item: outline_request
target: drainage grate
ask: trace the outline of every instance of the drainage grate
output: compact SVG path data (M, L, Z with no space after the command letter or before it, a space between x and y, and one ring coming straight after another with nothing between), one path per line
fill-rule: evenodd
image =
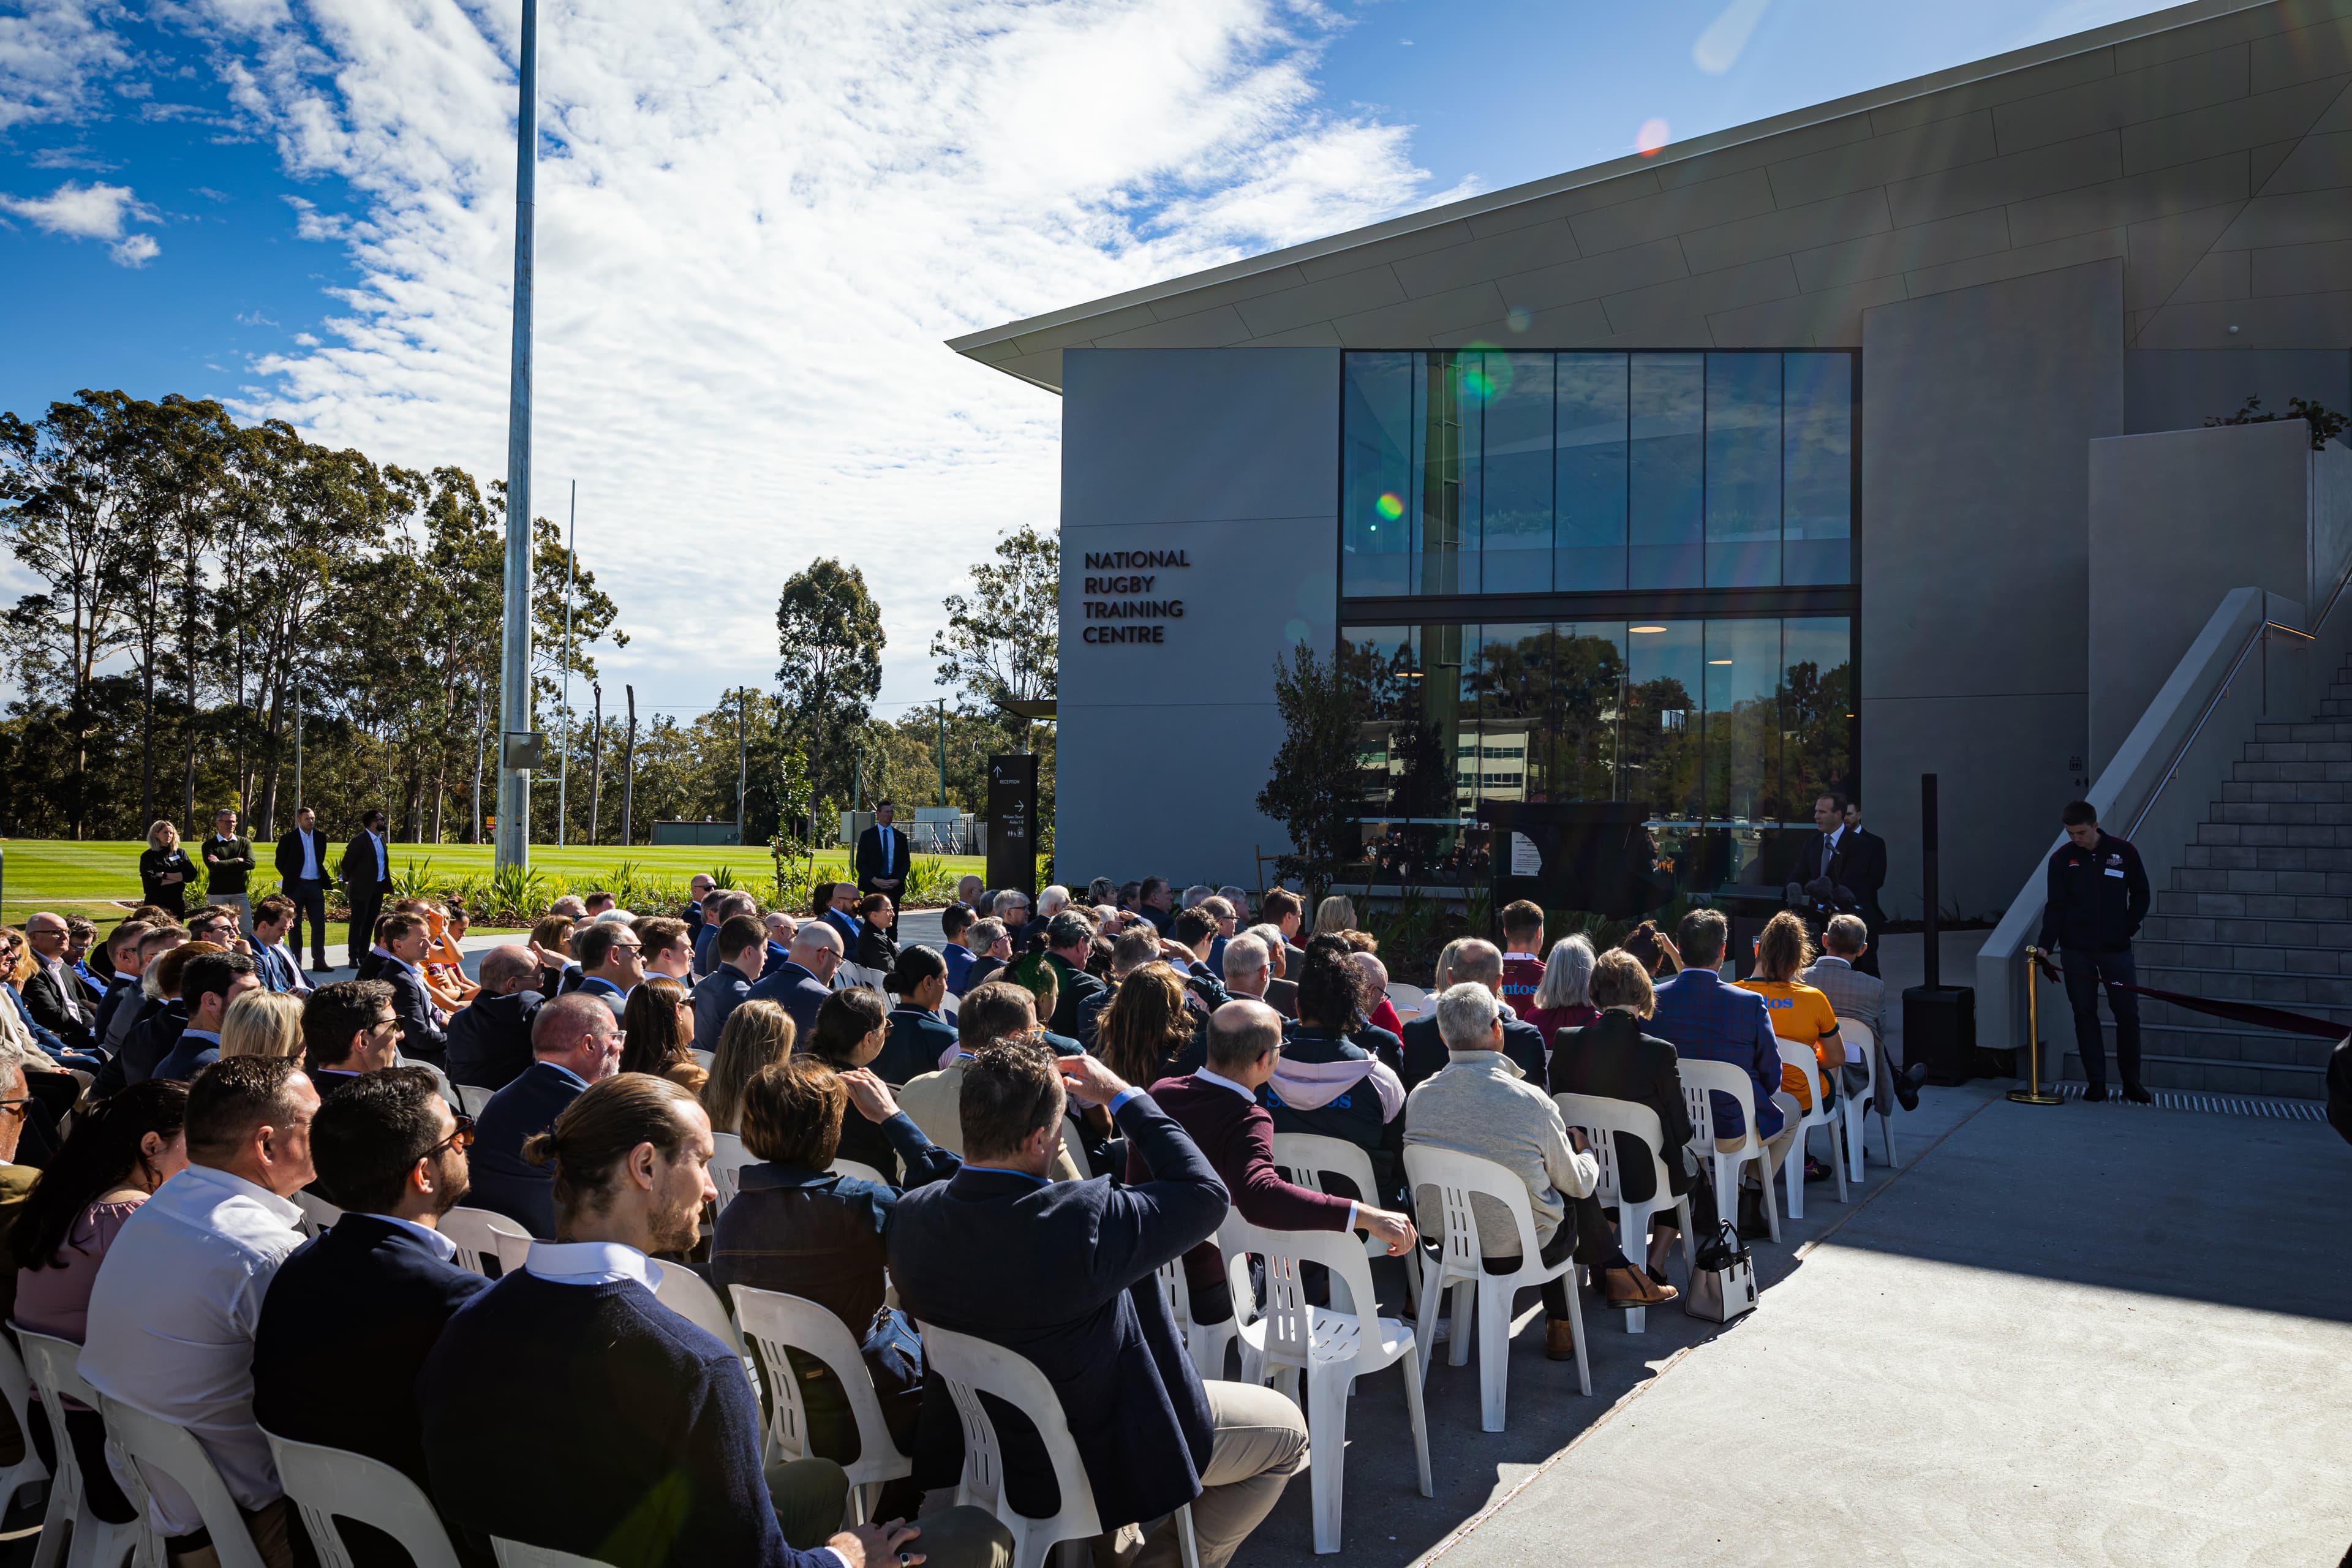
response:
M2324 1101L2224 1095L2152 1088L2152 1109L2297 1121L2326 1122ZM2085 1085L2067 1080L2055 1086L2055 1092L2069 1101L2080 1101ZM2137 1110L2142 1108L2122 1098L2119 1090L2111 1089L2108 1105Z

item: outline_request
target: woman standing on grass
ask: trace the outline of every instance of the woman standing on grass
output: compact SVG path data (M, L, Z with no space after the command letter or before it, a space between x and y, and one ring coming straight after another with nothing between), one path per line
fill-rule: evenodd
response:
M169 820L158 820L152 825L147 837L149 847L140 857L139 868L145 901L167 912L176 920L184 919L187 885L195 869L193 862L181 847L178 830Z

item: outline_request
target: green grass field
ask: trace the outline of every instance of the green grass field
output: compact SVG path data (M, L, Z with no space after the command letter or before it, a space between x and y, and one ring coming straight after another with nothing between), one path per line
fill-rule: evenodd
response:
M15 924L36 908L85 913L104 925L125 912L117 904L136 903L142 891L136 865L144 842L28 840L0 840L1 923ZM772 864L763 847L570 847L533 846L530 864L578 885L627 863L642 877L684 879L729 868L735 883L757 893L772 878ZM391 844L389 856L396 874L413 861L438 875L487 875L493 868L490 846L409 844ZM847 872L847 852L829 849L817 856L819 874ZM980 858L949 857L944 864L957 874L985 871ZM257 845L258 879L274 880L270 845ZM340 859L341 845L332 846L332 858Z

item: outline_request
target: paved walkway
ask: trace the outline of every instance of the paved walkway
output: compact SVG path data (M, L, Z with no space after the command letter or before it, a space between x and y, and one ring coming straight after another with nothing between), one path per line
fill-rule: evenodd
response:
M1757 1311L1724 1329L1659 1311L1638 1338L1586 1298L1596 1391L1579 1398L1570 1368L1545 1362L1534 1323L1514 1342L1508 1432L1478 1431L1475 1368L1433 1365L1428 1384L1437 1498L1418 1498L1397 1374L1368 1380L1351 1403L1344 1561L1376 1565L1762 1563L2336 1564L2351 1542L2352 1267L2341 1241L2352 1184L2352 1151L2325 1125L2106 1106L2017 1107L1981 1084L1927 1093L1920 1112L1896 1121L1906 1165L1844 1205L1816 1184L1790 1246L1762 1245L1766 1293ZM1245 1568L1312 1559L1307 1491L1302 1478L1238 1561Z

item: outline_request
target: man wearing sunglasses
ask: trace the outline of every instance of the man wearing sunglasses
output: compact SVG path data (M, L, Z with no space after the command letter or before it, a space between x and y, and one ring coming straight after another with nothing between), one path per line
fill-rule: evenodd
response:
M452 1111L429 1074L416 1068L387 1068L352 1080L328 1094L310 1130L320 1190L345 1211L341 1221L285 1259L263 1300L253 1347L254 1415L263 1428L282 1437L356 1452L396 1468L424 1487L427 1483L415 1389L417 1373L450 1317L489 1282L457 1265L455 1246L436 1229L440 1217L467 1198L471 1123ZM342 1524L357 1568L407 1560L386 1538L356 1539L364 1528ZM329 993L380 983L350 983L321 988L310 1004Z
M615 921L593 924L574 936L575 953L584 973L578 992L595 996L613 1012L616 1024L621 1019L628 994L645 977L643 942L627 924Z

